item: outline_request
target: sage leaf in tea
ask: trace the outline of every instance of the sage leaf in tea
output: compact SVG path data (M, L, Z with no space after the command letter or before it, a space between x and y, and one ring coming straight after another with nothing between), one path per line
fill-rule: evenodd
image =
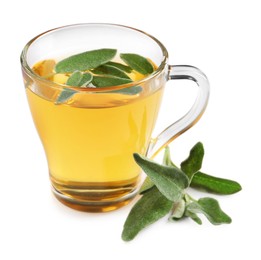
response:
M153 187L152 189L145 193L133 207L130 212L126 220L123 228L122 237L123 241L129 241L133 239L141 230L155 222L161 218L168 214L172 207L172 201L168 200L157 188L158 187Z
M193 147L190 151L189 157L184 161L181 164L181 169L188 177L191 182L192 179L194 174L200 170L201 168L204 155L204 148L202 143L200 142L197 143L197 144L193 146Z
M127 72L125 73L130 73L132 72L132 68L123 64L116 62L114 62L110 61L105 64L107 65L118 68L119 69L122 71Z
M111 76L121 78L130 79L128 75L126 73L119 69L115 67L111 66L107 64L103 65L102 65L92 70L92 71L94 74L103 75Z
M98 76L93 76L92 84L96 87L101 88L101 87L105 87L121 85L125 84L130 83L133 81L129 79L120 78L116 77Z
M170 200L175 201L180 200L183 195L183 190L188 187L189 183L187 176L183 172L176 168L162 165L158 164L147 158L138 154L134 154L134 158L136 162L150 178L164 196Z
M116 54L117 50L115 49L100 49L96 50L93 50L73 55L62 60L57 63L55 67L55 72L58 73L72 73L77 70L82 71L93 69L101 65L106 63L112 59Z
M200 213L204 214L211 223L215 225L223 224L227 223L228 224L232 222L231 218L224 212L222 210L219 205L218 201L212 198L205 197L207 198L202 198L197 201L198 202L194 201L193 202L187 205L186 210L189 212L196 214L196 213Z
M56 100L55 104L61 104L67 102L76 92L77 94L77 91L72 89L66 88L64 88L61 92Z
M151 73L155 70L154 69L151 63L145 58L137 54L127 53L123 53L121 54L120 55L121 59L134 70L144 75L146 75Z
M140 93L141 91L142 93L142 88L139 86L134 86L132 87L122 88L122 89L110 91L110 93L117 93L127 95L135 95Z
M71 86L78 86L81 81L83 77L83 74L79 71L75 71L75 73L74 71L68 79L66 83L66 85Z
M88 73L83 73L82 76L82 78L78 85L80 87L84 87L90 84L93 78L92 74L91 74L87 72Z

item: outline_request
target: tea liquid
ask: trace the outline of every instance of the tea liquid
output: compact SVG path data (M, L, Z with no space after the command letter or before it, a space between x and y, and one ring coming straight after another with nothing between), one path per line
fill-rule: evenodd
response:
M147 95L139 94L128 97L124 94L116 93L92 94L94 93L77 94L70 100L63 104L56 105L54 101L36 94L29 86L26 90L33 118L44 147L47 157L50 175L54 189L60 193L84 199L84 196L90 196L91 190L99 190L103 201L119 194L128 193L136 187L140 171L133 158L133 153L145 154L157 116L162 95L163 87L151 94ZM34 68L39 75L44 67L42 62ZM142 76L132 72L131 78L135 81ZM98 107L92 105L97 101L103 105ZM92 200L98 200L100 195L95 194ZM75 188L79 190L76 195ZM60 74L61 78L66 77ZM70 194L73 189L74 194Z

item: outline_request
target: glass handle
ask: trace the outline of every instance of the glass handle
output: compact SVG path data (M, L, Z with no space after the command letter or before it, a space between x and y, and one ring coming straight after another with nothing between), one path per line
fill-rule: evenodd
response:
M186 65L169 65L169 70L168 79L187 79L196 82L199 88L197 97L191 109L181 118L177 121L172 124L168 127L155 138L152 139L147 151L147 156L152 159L155 155L172 141L191 127L198 121L204 112L208 102L209 94L209 83L207 78L205 74L198 69L198 68Z

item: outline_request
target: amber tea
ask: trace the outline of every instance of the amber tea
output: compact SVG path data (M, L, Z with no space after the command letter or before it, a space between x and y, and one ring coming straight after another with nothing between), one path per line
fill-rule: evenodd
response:
M56 193L61 193L66 196L76 196L80 200L84 200L86 196L101 203L113 197L122 196L134 191L139 179L140 169L135 163L132 156L135 151L145 155L150 136L156 120L162 95L162 88L147 96L141 93L127 94L123 92L100 93L98 97L92 93L77 95L77 92L61 104L56 103L40 96L28 87L26 91L33 118L44 147L48 161L51 181ZM70 77L70 73L61 73L52 75L56 64L55 60L44 60L34 65L33 69L39 76L47 78L58 84L65 84ZM134 70L130 70L126 75L133 81L138 81L146 76ZM93 107L98 98L101 105ZM56 95L49 90L45 89L51 95Z

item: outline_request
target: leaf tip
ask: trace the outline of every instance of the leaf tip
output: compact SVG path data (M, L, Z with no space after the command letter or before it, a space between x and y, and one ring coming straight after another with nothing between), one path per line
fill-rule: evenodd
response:
M125 233L123 230L121 237L123 241L128 242L134 239L134 237L131 237L125 234Z
M140 154L136 153L134 153L133 156L135 161L138 163L138 162L142 157Z

